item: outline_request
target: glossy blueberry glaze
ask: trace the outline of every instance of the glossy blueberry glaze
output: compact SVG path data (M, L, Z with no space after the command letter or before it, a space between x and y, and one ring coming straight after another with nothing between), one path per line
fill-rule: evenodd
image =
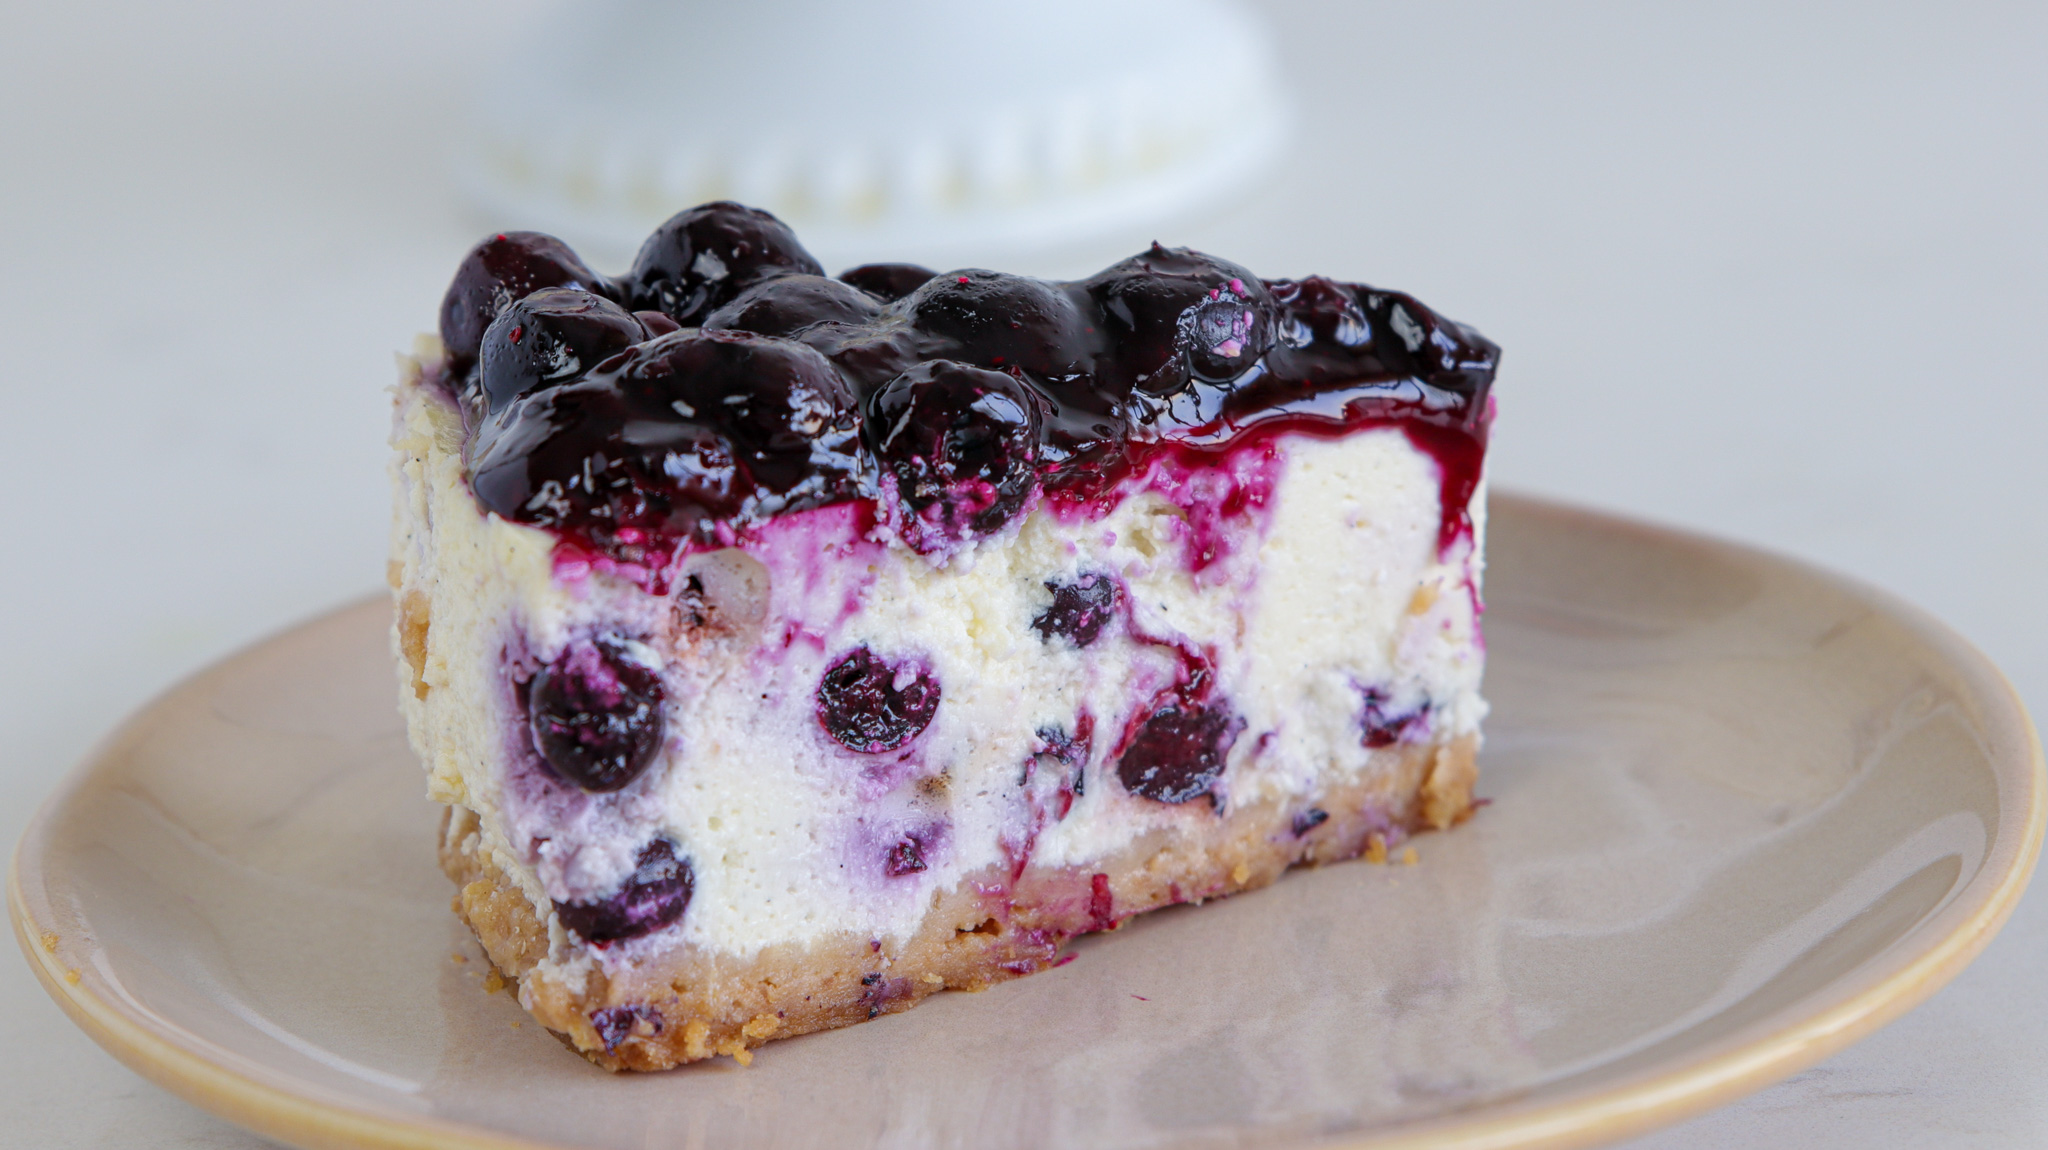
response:
M885 488L901 511L897 530L914 549L928 553L997 532L1023 508L1037 486L1037 460L1043 417L1030 387L1012 375L945 360L917 364L882 387L866 404L865 430Z
M1188 475L1216 468L1287 433L1337 438L1370 427L1398 427L1441 465L1443 549L1471 532L1465 509L1480 477L1498 349L1471 329L1440 317L1406 295L1319 278L1263 281L1241 267L1190 250L1155 247L1081 281L1053 282L972 269L936 274L914 265L868 264L830 280L779 220L739 205L716 202L682 213L656 230L625 277L604 281L551 238L513 232L487 240L465 260L442 310L448 381L466 412L468 478L481 505L510 520L543 527L630 570L656 571L679 550L728 543L738 533L782 513L850 500L870 502L910 547L938 555L1004 528L1036 499L1061 516L1099 516L1116 503L1118 483L1160 462ZM545 287L581 292L527 301Z

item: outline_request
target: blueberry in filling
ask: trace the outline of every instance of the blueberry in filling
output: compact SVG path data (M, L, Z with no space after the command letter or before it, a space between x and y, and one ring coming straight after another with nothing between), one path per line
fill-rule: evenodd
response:
M1046 582L1046 587L1054 594L1050 606L1034 618L1031 625L1045 639L1063 638L1078 648L1085 648L1094 642L1116 615L1121 601L1121 593L1117 579L1107 574L1084 573L1071 583Z
M664 690L654 673L630 657L623 641L614 636L601 636L594 640L575 643L561 657L535 674L527 690L529 721L536 749L554 773L590 793L622 790L647 769L662 746Z
M657 837L641 850L634 871L615 894L601 900L556 903L556 913L564 926L589 942L600 945L646 935L681 920L693 895L694 875L689 860L677 857L673 842Z
M914 662L888 663L863 645L841 657L824 673L816 694L816 710L821 727L839 744L859 753L881 753L906 745L929 725L942 699L938 680L928 669Z
M1225 766L1224 758L1235 735L1235 716L1219 705L1176 701L1157 710L1142 724L1118 761L1117 772L1126 789L1137 796L1177 805L1212 793L1214 784Z
M1215 785L1225 767L1227 755L1243 725L1228 703L1214 693L1211 672L1203 665L1191 662L1186 678L1154 700L1129 734L1115 767L1126 790L1137 796L1175 805L1208 795L1215 804Z

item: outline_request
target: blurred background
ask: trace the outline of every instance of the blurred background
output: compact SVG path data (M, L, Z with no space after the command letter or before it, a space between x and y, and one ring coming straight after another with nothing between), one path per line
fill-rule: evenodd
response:
M481 234L503 226L554 227L617 272L646 224L696 200L734 194L785 211L829 266L901 258L1078 276L1158 240L1204 248L1275 277L1320 273L1408 290L1505 347L1493 474L1498 484L1746 540L1860 576L1931 610L1986 649L2037 712L2048 697L2048 511L2048 372L2041 351L2048 308L2048 8L2038 5L1483 3L1052 3L1018 14L908 1L912 22L884 35L850 7L771 0L726 11L782 29L706 24L690 51L659 32L662 4L607 3L581 11L648 34L608 41L541 0L25 4L0 9L0 449L8 480L0 637L0 838L11 844L58 777L124 714L189 672L281 626L381 587L388 508L384 474L392 354L428 328L455 262ZM2048 896L2035 894L1977 965L1905 1020L1794 1080L1634 1146L2030 1147L2048 1143ZM258 1142L133 1077L65 1022L19 962L0 965L0 1131L18 1145L244 1147Z

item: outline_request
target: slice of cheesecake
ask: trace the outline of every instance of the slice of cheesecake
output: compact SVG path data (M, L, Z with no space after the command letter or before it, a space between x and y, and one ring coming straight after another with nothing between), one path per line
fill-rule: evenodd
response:
M1377 855L1418 829L1448 827L1470 813L1480 718L1483 462L1497 349L1404 295L1317 278L1270 282L1202 253L1159 247L1075 283L873 264L830 279L772 216L719 203L671 219L617 281L596 275L556 240L524 232L488 238L464 262L444 304L441 341L416 359L397 390L394 643L411 737L449 814L441 849L464 916L534 1016L600 1065L652 1070L897 1011L945 987L978 987L1053 965L1065 941L1148 910L1259 887L1295 864Z

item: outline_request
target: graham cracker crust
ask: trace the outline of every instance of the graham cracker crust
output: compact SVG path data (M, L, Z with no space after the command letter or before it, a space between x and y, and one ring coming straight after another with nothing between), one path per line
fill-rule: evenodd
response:
M502 975L517 981L520 1001L535 1018L588 1060L613 1070L658 1070L723 1054L748 1063L751 1049L772 1040L840 1027L905 1010L942 989L978 990L1055 965L1066 941L1161 907L1217 898L1269 885L1291 867L1359 858L1383 863L1389 846L1416 831L1448 828L1472 813L1477 739L1468 735L1449 742L1386 749L1375 758L1373 771L1317 800L1326 818L1302 827L1295 807L1268 803L1240 806L1201 829L1153 833L1093 869L1028 866L1014 878L1004 869L971 875L939 898L914 936L898 947L863 936L832 937L803 947L770 947L746 960L682 948L609 975L592 968L577 986L540 967L549 954L551 907L541 908L480 849L476 814L451 805L444 820L440 856L443 869L460 888L453 904Z

